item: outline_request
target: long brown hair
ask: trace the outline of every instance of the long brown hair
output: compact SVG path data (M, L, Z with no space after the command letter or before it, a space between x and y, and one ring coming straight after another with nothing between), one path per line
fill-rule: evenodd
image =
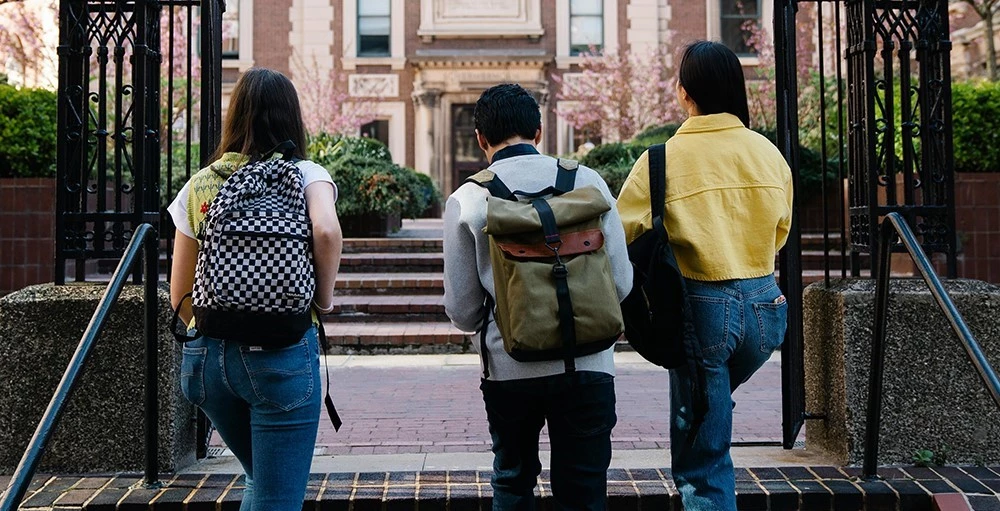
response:
M223 126L221 142L212 157L212 161L217 161L225 152L235 152L248 156L252 161L260 159L282 142L290 139L296 146L291 156L306 159L306 135L297 94L293 83L280 72L265 68L255 67L246 71L235 84Z

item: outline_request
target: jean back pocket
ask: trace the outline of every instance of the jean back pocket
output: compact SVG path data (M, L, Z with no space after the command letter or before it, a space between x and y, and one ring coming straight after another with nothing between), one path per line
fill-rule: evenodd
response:
M262 349L249 346L241 346L240 350L254 393L262 402L285 411L294 409L305 401L312 395L314 383L313 378L313 358L318 366L318 358L312 355L307 340L303 340L293 345L277 349Z
M783 296L774 302L767 302L753 303L753 308L758 323L760 339L760 350L765 353L771 353L780 346L784 339L787 323L787 317L788 305Z
M194 347L184 346L182 349L182 360L180 374L181 389L182 393L188 401L197 406L202 405L206 398L205 380L204 373L207 355L207 347Z

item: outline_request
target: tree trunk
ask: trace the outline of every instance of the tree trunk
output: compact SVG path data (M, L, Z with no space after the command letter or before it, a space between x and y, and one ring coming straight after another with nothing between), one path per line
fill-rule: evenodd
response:
M1000 76L998 76L996 61L996 53L994 35L994 26L992 13L990 13L982 19L984 19L985 42L986 46L985 51L987 76L992 81L997 81Z

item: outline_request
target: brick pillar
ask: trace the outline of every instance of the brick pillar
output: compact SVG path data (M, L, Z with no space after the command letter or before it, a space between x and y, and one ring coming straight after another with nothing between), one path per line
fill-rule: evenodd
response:
M54 278L55 188L55 178L5 178L0 180L0 296L33 284L52 282Z

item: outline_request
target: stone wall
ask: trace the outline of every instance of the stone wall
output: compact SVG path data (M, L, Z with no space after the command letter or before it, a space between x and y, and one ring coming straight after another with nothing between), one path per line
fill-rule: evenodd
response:
M144 467L143 416L144 359L142 286L128 286L123 292L91 354L75 392L70 398L37 471L68 473L139 471ZM0 380L3 384L0 403L0 474L13 473L72 356L104 290L104 286L89 284L57 286L45 284L29 287L0 298ZM166 286L159 290L160 312L158 316L159 344L159 461L161 471L173 471L194 462L195 442L194 409L179 393L179 375L181 349L169 333L168 327L171 314Z
M1000 462L1000 410L993 402L953 331L921 279L897 279L892 282L887 333L879 465L910 463L916 450L926 449L945 454L949 463ZM818 282L805 289L804 304L806 407L811 414L825 414L827 419L806 421L806 448L825 451L841 463L858 464L862 461L874 315L874 280L833 281L828 289ZM974 280L951 280L944 285L994 369L1000 368L1000 287Z

